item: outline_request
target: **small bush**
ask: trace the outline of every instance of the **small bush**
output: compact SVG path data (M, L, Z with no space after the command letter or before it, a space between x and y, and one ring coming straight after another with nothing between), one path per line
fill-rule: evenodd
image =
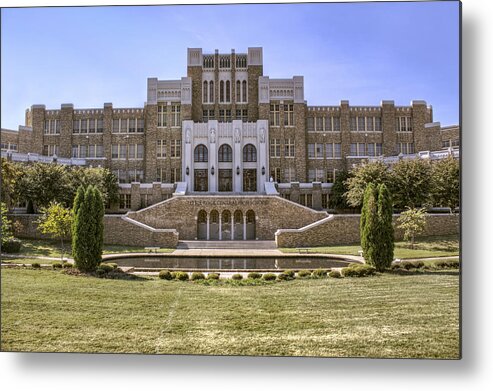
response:
M62 265L63 268L72 268L73 266L72 264L68 262L64 262Z
M424 262L422 261L402 261L399 263L399 267L404 269L409 270L415 268L417 269L420 268L424 267Z
M205 275L201 272L193 272L191 276L191 280L195 281L198 280L203 280L205 279Z
M169 280L173 279L172 273L171 273L167 270L161 270L158 275L159 279L162 279Z
M284 270L284 273L291 277L291 278L295 278L295 272L292 270L287 269L289 270Z
M105 268L97 267L95 271L96 275L99 277L105 276L108 272Z
M220 274L218 273L212 272L214 273L208 273L207 278L205 279L210 280L219 280Z
M101 263L100 266L102 265L106 265L113 268L113 269L117 269L118 267L117 263L111 263L103 262L105 263Z
M258 279L262 278L262 274L258 272L250 272L247 277L249 278L247 279Z
M266 273L264 274L263 274L262 278L266 281L271 281L276 280L277 277L276 276L274 273Z
M280 273L277 277L278 280L291 280L295 278L293 277L289 274L285 272Z
M459 260L455 259L450 259L452 260L439 260L434 262L434 267L440 269L454 268L455 269L460 267L460 263Z
M188 273L180 271L176 272L175 273L175 279L179 280L180 281L186 281L190 278L189 277Z
M243 276L241 274L237 273L238 274L233 274L231 277L231 279L236 280L242 280L243 278Z
M9 253L17 253L20 251L21 247L21 242L19 239L15 238L10 238L3 242L2 245L2 252Z
M35 262L31 264L31 267L37 269L39 269L41 267L40 263L36 262Z
M311 271L307 270L302 270L298 271L298 277L301 278L306 278L311 276Z
M114 270L114 267L112 265L104 263L102 263L96 268L98 269L105 273L108 273Z
M329 274L328 273L329 277L334 278L341 278L342 276L340 271L336 270L332 270Z
M363 277L373 275L376 273L376 268L372 266L364 264L352 264L351 266L343 268L341 271L341 274L346 277Z
M327 277L327 275L328 271L324 269L317 269L313 271L312 276L314 278L323 278Z
M52 264L52 268L55 269L60 269L62 268L62 264L59 262L53 262Z

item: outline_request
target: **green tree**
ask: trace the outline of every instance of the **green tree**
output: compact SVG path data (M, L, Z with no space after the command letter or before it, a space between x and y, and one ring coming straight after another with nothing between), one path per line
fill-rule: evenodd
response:
M346 199L348 204L353 207L358 207L362 205L365 190L368 184L372 183L373 185L385 184L389 186L391 179L389 169L382 161L376 161L374 162L366 163L359 165L351 171L350 177L346 180L345 184L347 185L348 190L345 194Z
M74 204L74 212L75 216L72 230L73 234L72 244L73 250L73 255L76 267L82 271L89 272L94 271L100 263L102 259L102 224L104 213L103 202L100 192L91 185L84 191L82 185L78 190Z
M5 203L1 202L3 203L0 203L1 225L0 229L1 235L1 242L2 248L6 242L13 238L11 221L8 219L7 214L8 210Z
M450 208L451 213L459 206L460 200L460 166L459 161L451 157L434 162L432 169L432 187L431 191L434 206L441 206Z
M430 205L431 201L432 175L432 167L429 160L419 159L404 159L393 165L391 172L390 179L392 183L392 199L396 208L403 209L407 207L412 208L426 206Z
M377 270L382 271L389 267L393 259L394 241L393 237L392 216L392 202L391 197L386 185L382 184L376 187L371 182L366 188L361 216L360 225L361 244L363 251L363 255L367 263L377 268Z
M349 178L349 173L346 171L340 171L337 175L333 185L330 191L329 203L329 207L335 209L345 209L349 208L349 206L344 195L348 190L346 182Z
M19 199L19 188L18 184L22 177L23 173L19 164L11 162L6 159L2 158L1 161L1 176L2 180L1 187L1 193L0 198L5 202L7 209L11 209Z
M65 254L64 240L69 238L71 234L71 230L73 222L73 214L71 210L56 202L51 202L49 206L41 209L41 215L38 221L38 227L42 233L50 235L53 239L59 239L61 243L61 259L63 262L64 252Z
M426 224L426 213L424 208L416 209L418 208L408 208L404 213L403 211L397 221L398 223L398 227L404 231L404 240L409 241L412 249L414 247L415 237L424 231Z

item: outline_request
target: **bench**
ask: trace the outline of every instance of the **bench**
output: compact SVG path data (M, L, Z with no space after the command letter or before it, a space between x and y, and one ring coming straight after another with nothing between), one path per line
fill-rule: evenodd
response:
M160 247L145 247L145 251L146 249L148 253L153 253L151 252L157 253L158 251L159 249L160 251Z
M303 253L307 254L311 251L310 250L309 248L297 248L297 250L299 254Z

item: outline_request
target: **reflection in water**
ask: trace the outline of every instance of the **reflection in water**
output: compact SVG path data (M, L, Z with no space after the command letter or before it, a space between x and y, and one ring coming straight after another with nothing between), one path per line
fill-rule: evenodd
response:
M306 257L302 258L291 257L269 258L248 258L186 257L128 257L114 260L119 266L128 267L146 268L167 269L180 269L223 270L251 269L268 270L278 269L282 270L287 269L309 269L339 267L347 266L348 262L341 259L317 258L316 257L310 258Z

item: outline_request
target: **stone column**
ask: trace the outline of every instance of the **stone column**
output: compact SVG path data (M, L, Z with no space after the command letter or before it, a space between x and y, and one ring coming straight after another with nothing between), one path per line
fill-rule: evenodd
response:
M243 240L246 240L246 214L244 214L243 217Z
M231 215L231 240L234 240L234 212L232 212Z
M141 198L140 193L140 183L134 182L132 183L131 184L131 210L134 211L138 210L140 207Z
M219 240L222 240L222 213L220 213L219 216Z
M207 220L206 233L206 240L209 240L210 238L210 215L208 212L207 216Z
M242 132L242 121L234 120L233 123L233 174L233 191L237 193L242 192L242 174L243 170L242 163L242 150L241 146ZM240 175L237 175L237 167L240 171Z
M321 210L322 208L321 196L322 192L322 187L320 182L313 182L312 201L312 208L316 210Z

